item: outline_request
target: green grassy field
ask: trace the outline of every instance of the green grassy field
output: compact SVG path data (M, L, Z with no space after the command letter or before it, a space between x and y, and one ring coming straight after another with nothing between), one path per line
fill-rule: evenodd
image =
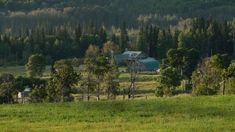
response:
M20 76L27 76L27 75L26 71L25 66L10 66L8 67L0 67L0 75L3 73L9 73L17 77ZM50 68L51 67L47 66L45 71L43 75L44 78L49 76L50 74Z
M194 131L203 131L207 132L216 131L235 131L235 96L224 96L202 97L193 97L187 96L185 97L161 98L150 100L115 101L93 102L66 103L60 104L30 104L0 105L0 131L43 131L68 131L66 132L75 131L105 131L109 132L112 131L116 132L127 131L131 131L135 132L142 131L180 131L178 132L187 131L185 132Z

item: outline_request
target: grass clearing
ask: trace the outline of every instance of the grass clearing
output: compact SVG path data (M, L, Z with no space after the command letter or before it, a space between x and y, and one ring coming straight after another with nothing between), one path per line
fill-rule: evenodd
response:
M145 81L141 82L136 82L136 90L141 90L139 91L144 90L155 90L157 85L157 82L155 81ZM120 85L121 88L128 88L129 87L131 83L129 82L121 82Z
M25 66L10 66L8 67L0 67L0 75L4 73L9 73L17 77L20 76L27 76L27 72L26 71ZM47 66L45 71L43 75L43 78L46 78L50 76L50 66Z
M160 98L149 100L116 101L86 102L55 104L30 104L0 105L0 131L62 131L112 131L116 132L125 131L189 131L235 131L235 96L223 96L199 97L183 96L185 97Z

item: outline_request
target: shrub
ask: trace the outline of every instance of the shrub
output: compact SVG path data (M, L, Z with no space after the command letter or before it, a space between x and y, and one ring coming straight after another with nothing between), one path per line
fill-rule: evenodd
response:
M199 95L215 95L217 92L218 91L213 88L210 88L203 84L202 84L200 85L199 85L193 89L193 94L198 96Z
M162 86L158 86L156 89L155 94L157 97L163 97L164 93L163 91L163 87Z
M47 94L46 89L44 85L39 85L41 86L35 86L29 96L30 98L30 102L34 102L35 103L40 102L44 102L46 100Z

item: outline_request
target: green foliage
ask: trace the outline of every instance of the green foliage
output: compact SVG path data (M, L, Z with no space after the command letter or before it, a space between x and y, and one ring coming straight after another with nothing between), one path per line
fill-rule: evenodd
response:
M191 77L193 72L196 68L198 64L200 56L199 52L197 51L199 50L191 49L187 51L185 57L183 59L184 64L183 69L183 74L186 78L187 79L191 80Z
M166 29L164 30L160 30L158 34L158 38L157 43L158 41L157 47L157 51L156 49L157 54L157 58L162 59L166 57L166 53L167 53L169 49L174 48L175 48L173 40L173 37L171 33L170 29Z
M29 96L30 100L30 102L32 102L37 103L46 101L48 94L47 96L46 86L45 85L42 85L38 86L34 86Z
M178 70L180 71L182 70L184 65L185 65L184 62L185 55L187 51L185 50L187 49L170 49L167 53L167 61L166 59L167 65L174 67Z
M112 59L109 65L108 64L108 69L106 74L104 76L104 84L106 88L106 90L108 94L108 98L109 100L112 96L113 99L115 99L117 94L118 94L120 83L119 85L119 81L118 79L120 74L119 71L118 67L116 66L114 62L112 62Z
M72 101L71 92L72 94L72 87L79 82L80 75L75 72L70 62L66 60L60 60L54 63L54 70L52 74L51 80L50 80L48 85L47 90L49 97L49 101L53 101L57 102L59 101L61 102Z
M47 82L47 80L40 79L36 78L29 78L20 76L15 79L15 84L18 92L20 92L25 91L23 90L27 87L31 88L36 87L38 87L42 85L45 86Z
M224 80L223 85L224 83L223 90L223 94L227 93L230 94L234 94L235 92L234 86L235 82L235 66L234 64L230 64L230 66L226 69L223 71L223 75L222 75ZM228 88L227 86L228 84Z
M223 95L224 95L226 91L226 85L227 81L233 77L234 77L234 74L235 68L231 62L230 58L226 55L215 55L212 57L211 58L210 64L215 67L222 70L222 72L220 76L222 76L223 82L222 81L223 85L222 91Z
M99 55L99 48L97 46L91 45L90 45L87 50L86 53L86 57L84 61L85 69L83 72L84 72L82 77L81 88L82 86L83 93L87 93L87 99L90 100L90 96L91 92L93 92L96 88L97 82L95 81L97 81L95 77L95 67L98 67L96 66L95 65L97 55L98 57Z
M221 68L219 69L224 69L228 68L231 63L231 59L230 58L227 54L223 54L223 55L218 54L213 56L212 56L210 60L210 65L214 67Z
M192 45L193 43L192 33L187 30L184 30L179 34L178 39L178 47L183 48L190 48L195 47Z
M227 82L225 92L228 94L232 94L230 95L235 94L235 77L230 77Z
M111 56L113 53L113 56L115 52L116 54L119 49L118 45L111 41L107 41L109 42L104 43L104 45L102 49L102 53L105 54L103 55L108 57Z
M160 91L160 93L163 92L165 96L170 96L174 95L176 87L180 85L181 80L181 76L178 71L174 68L170 67L162 69L161 68L161 72L159 77L158 80L160 86L157 87L156 92ZM164 89L163 90L163 91L160 90Z
M13 83L9 82L7 83L2 83L0 86L0 104L5 103L12 103L14 102L14 98L13 98L15 94L15 90L16 91Z
M102 26L102 24L111 26L114 25L120 25L124 21L126 21L128 25L136 25L138 22L142 24L152 24L158 23L158 25L163 26L176 24L181 18L189 16L194 17L198 16L205 17L213 16L220 20L227 19L232 19L234 16L234 2L231 0L213 0L207 1L201 0L197 1L191 0L140 0L136 1L112 0L114 1L108 0L104 1L96 0L72 0L68 1L62 0L47 0L49 1L41 0L32 0L28 1L22 0L1 0L0 5L1 11L5 14L0 16L6 21L2 21L2 25L6 25L6 27L10 27L10 24L27 26L31 25L35 26L34 24L47 22L49 19L49 24L57 26L70 20L72 22L69 24L75 23L78 21L81 23L88 23L92 21Z
M139 32L138 41L138 50L143 51L143 52L148 54L148 56L153 57L159 58L158 57L159 53L158 55L156 52L160 47L158 43L158 37L159 31L158 27L154 26L151 25L151 26L148 25L144 27L142 25Z
M0 104L5 103L13 103L14 101L14 95L16 95L16 90L17 92L15 85L15 79L13 75L9 74L2 74L0 77Z
M226 75L224 75L230 78L231 77L235 77L235 64L230 64L226 71Z
M99 52L99 48L96 46L90 45L87 51L86 52L86 57L84 61L85 67L84 73L83 74L82 89L84 93L87 93L89 101L91 92L96 91L97 97L99 101L100 99L100 95L103 90L101 87L102 82L105 86L105 90L108 94L108 98L109 100L112 95L114 97L117 93L117 89L119 85L119 82L117 82L118 77L119 73L118 69L115 64L114 61L110 55L111 54L107 55L107 52L110 52L114 46L112 43L110 44L107 43L105 47L104 46L102 50L103 55Z
M230 23L226 22L222 23L212 19L208 19L208 20L201 18L194 18L192 19L187 19L181 22L180 25L181 25L183 29L178 38L179 44L178 42L178 46L181 48L186 48L190 49L193 48L199 51L200 55L204 58L205 57L214 55L219 53L220 54L227 54L232 57L233 51L233 44L232 39L233 37L231 33L232 31L232 26Z
M22 92L26 89L24 88L29 88L31 89L31 93L29 95L29 101L32 102L36 103L41 102L42 102L46 101L47 93L45 87L46 89L46 86L47 80L45 80L37 78L33 78L21 77L22 76L15 78L15 84L14 82L15 88L15 95L17 91L18 92Z
M96 57L99 53L99 47L98 47L94 45L90 45L86 51L86 55L84 55L88 58L87 59L93 58L92 59Z
M158 86L155 91L155 95L158 97L163 97L164 95L164 87L162 86Z
M123 23L121 27L120 40L120 46L119 46L121 51L123 51L127 48L129 48L129 38L127 29L126 24L127 23Z
M27 64L26 65L26 69L29 77L41 77L46 68L46 62L44 56L36 54L37 55L32 55L30 56Z
M208 60L205 59L195 72L194 72L192 76L193 90L193 94L198 95L213 95L218 94L221 86L220 84L222 81L222 75L223 69L221 69L214 65L213 64L212 62L214 61L215 55Z
M191 80L192 72L195 70L198 63L199 58L199 54L197 50L193 49L188 50L183 48L178 48L180 49L170 49L167 53L167 57L165 61L166 64L163 64L169 66L176 68L181 75L187 79Z
M97 96L99 101L100 97L100 94L101 90L100 85L103 80L105 75L108 71L109 69L110 71L109 67L108 63L109 64L108 60L105 56L101 55L99 57L98 55L93 63L94 65L94 75L96 76L97 80Z
M157 26L156 23L152 25L138 25L140 30L136 27L132 27L124 24L113 28L112 29L107 27L93 24L89 24L80 25L76 23L76 26L71 26L74 24L62 24L58 27L53 25L41 23L37 26L26 28L25 29L21 27L15 31L12 29L2 31L0 39L0 65L9 65L18 64L23 65L32 54L40 54L46 57L46 63L50 64L54 61L61 59L76 58L84 58L86 50L88 49L91 44L101 48L105 46L104 43L112 41L119 46L119 51L124 51L126 47L132 50L140 50L147 54L148 56L156 58L160 60L166 58L166 54L170 48L176 49L179 48L194 49L198 51L200 58L202 58L216 54L227 54L231 57L233 53L233 36L232 23L228 21L222 23L213 19L193 18L190 18L183 20L174 28ZM114 50L116 54L117 54L118 50Z

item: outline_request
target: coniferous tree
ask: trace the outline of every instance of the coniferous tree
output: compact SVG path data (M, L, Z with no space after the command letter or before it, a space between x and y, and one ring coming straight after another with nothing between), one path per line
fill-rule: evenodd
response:
M98 44L100 48L102 47L105 42L107 42L107 35L106 31L104 27L102 27L101 29L100 27L99 34L99 44Z
M123 51L127 48L129 47L129 38L127 29L126 24L127 23L123 23L121 27L120 40L120 50Z

